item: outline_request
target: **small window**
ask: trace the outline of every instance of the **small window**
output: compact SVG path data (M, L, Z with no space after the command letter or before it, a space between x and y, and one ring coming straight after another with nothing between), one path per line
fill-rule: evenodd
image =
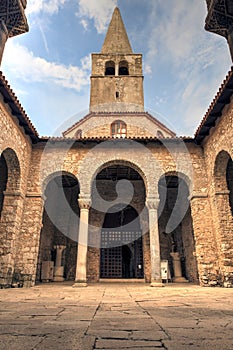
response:
M108 61L107 63L106 61L105 68L105 75L107 76L111 75L115 75L115 63L112 61Z
M130 75L129 74L128 62L126 61L121 61L119 64L119 75L124 76Z
M126 137L127 129L126 123L120 120L116 120L118 121L114 121L111 125L111 137L116 138L120 138L120 137L124 138Z
M117 100L119 97L119 92L117 90L116 95Z
M163 133L159 130L157 132L157 137L160 138L164 138L164 137Z
M78 132L75 133L75 138L80 139L82 138L82 130L80 129L76 131Z

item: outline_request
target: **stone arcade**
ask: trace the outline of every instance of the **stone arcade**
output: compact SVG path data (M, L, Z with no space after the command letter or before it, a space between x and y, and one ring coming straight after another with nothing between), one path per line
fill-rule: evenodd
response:
M155 118L144 110L142 55L133 52L118 8L115 8L101 52L92 56L92 70L89 114L65 131L61 138L46 138L40 137L1 73L0 78L0 142L1 148L0 171L0 283L1 287L20 286L31 287L38 281L56 281L71 280L78 286L84 286L89 282L97 282L105 280L130 280L150 283L154 287L162 284L161 262L167 262L169 272L168 279L177 282L192 282L207 286L218 285L227 287L233 285L233 241L232 237L233 183L232 143L233 127L233 70L230 71L200 124L193 138L180 138ZM21 14L21 19L27 2L19 1ZM25 19L23 31L27 29ZM4 42L4 32L0 35Z

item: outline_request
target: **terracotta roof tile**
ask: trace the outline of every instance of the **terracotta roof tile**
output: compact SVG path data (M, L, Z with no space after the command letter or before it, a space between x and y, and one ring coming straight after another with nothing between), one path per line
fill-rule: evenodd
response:
M220 87L218 91L202 120L195 133L195 139L199 144L203 141L205 137L209 135L210 130L215 124L216 120L220 117L221 117L222 110L226 104L230 102L230 97L232 96L233 90L233 67L231 67L231 69L228 73L226 77Z
M19 120L19 124L24 128L25 133L29 135L34 143L35 142L39 139L39 137L38 132L27 115L15 94L8 83L8 82L0 70L0 92L3 96L4 100L10 107L12 111L12 114Z

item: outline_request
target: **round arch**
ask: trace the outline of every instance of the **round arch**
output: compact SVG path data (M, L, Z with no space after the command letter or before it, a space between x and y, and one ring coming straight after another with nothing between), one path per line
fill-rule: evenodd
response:
M77 199L79 194L79 184L77 179L73 174L66 171L58 171L48 175L44 180L42 185L44 198L43 223L40 235L39 252L37 266L37 280L49 280L52 278L46 278L44 274L46 264L56 262L54 270L54 281L74 280L76 270L77 250L78 232L80 211ZM59 259L59 254L61 255Z
M80 165L78 170L80 187L80 197L84 197L90 198L91 194L92 184L97 174L103 169L113 164L125 165L130 167L137 171L143 179L146 191L146 198L158 198L158 191L157 186L159 179L163 173L163 171L158 161L153 156L147 148L140 144L131 140L119 140L113 141L111 140L97 146L89 152ZM134 156L137 152L137 157Z
M215 189L216 192L223 191L225 191L227 188L227 181L226 177L227 173L227 168L230 160L232 160L231 156L230 155L227 151L223 150L217 154L214 164L213 174Z
M20 189L21 179L21 169L19 159L15 151L11 148L7 148L2 152L1 156L5 158L4 159L6 163L7 169L7 185L6 190L11 191L17 191Z
M79 182L77 176L72 173L69 172L65 170L61 170L63 171L56 171L51 173L46 176L42 182L42 186L41 184L42 190L42 191L43 196L49 183L53 180L57 178L62 177L60 178L67 176L73 179L77 182L78 186L79 184Z
M182 272L182 277L180 281L185 282L186 279L193 282L198 282L198 276L197 263L194 255L195 249L195 244L191 209L190 204L190 191L192 184L190 178L184 173L175 171L171 171L162 175L159 182L159 192L160 202L158 210L158 220L160 243L160 249L161 259L168 261L172 279L174 282L178 281L175 271L173 259L176 257L180 263L180 267Z
M171 176L175 177L175 176L183 180L187 186L187 187L189 191L189 196L192 192L192 189L193 185L191 180L189 176L182 172L176 171L169 171L162 174L159 180L159 182L167 177Z

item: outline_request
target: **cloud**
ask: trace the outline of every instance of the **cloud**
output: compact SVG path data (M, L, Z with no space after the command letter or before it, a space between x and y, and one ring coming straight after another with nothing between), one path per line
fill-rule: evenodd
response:
M103 33L106 29L111 17L114 8L117 4L117 0L97 0L99 1L93 0L78 0L79 5L79 9L77 13L75 14L79 17L84 17L85 20L93 20L98 33ZM87 22L86 21L80 23L84 26L85 30L86 29L85 27Z
M73 66L67 66L53 62L49 62L43 58L34 56L34 54L24 47L18 44L13 44L13 41L9 41L6 46L3 59L3 65L4 69L9 70L16 77L27 82L37 82L46 84L50 83L74 90L79 91L84 87L89 84L90 66L90 60L89 56L85 57L81 60L81 67ZM14 60L16 56L18 60Z
M151 9L147 29L150 33L146 57L146 64L152 67L154 73L157 69L157 75L161 67L161 63L166 69L166 77L163 78L172 83L167 94L171 95L172 104L168 105L174 118L174 123L181 124L182 132L188 132L190 135L197 126L213 98L221 82L226 74L225 67L230 66L230 58L228 54L225 40L219 36L209 33L204 30L204 26L206 13L206 6L204 1L198 1L192 2L187 5L187 0L181 0L174 2L174 0L159 0L151 2ZM183 120L182 125L179 120Z
M31 0L27 2L26 13L27 14L35 14L41 12L45 12L51 15L52 14L57 13L62 6L69 0Z
M88 21L86 19L82 19L81 18L80 23L83 27L85 31L88 29Z

